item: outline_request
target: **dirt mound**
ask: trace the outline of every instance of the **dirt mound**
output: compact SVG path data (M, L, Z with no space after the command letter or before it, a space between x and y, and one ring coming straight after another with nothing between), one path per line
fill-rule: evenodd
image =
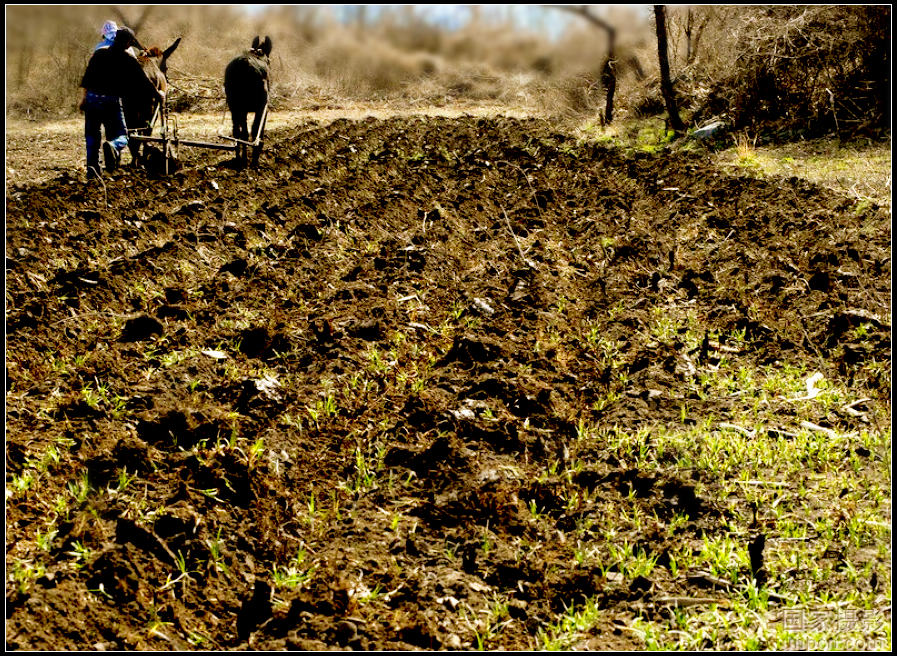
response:
M613 543L627 544L662 563L677 544L718 531L733 511L713 494L721 483L675 466L643 472L632 454L600 437L604 428L694 424L696 417L726 417L731 400L694 393L698 372L727 358L758 366L807 358L844 380L863 362L890 360L890 325L868 308L889 307L890 237L884 214L796 179L763 181L725 176L699 156L632 156L573 140L534 119L404 119L305 125L272 135L258 171L236 171L211 152L161 180L131 169L116 172L101 189L65 175L44 185L14 188L7 196L7 569L7 647L22 649L232 649L335 648L387 649L532 648L534 636L568 608L593 600L608 618L581 639L592 649L643 647L622 625L650 606L667 572L632 578L608 558ZM608 533L623 507L651 519L640 528ZM889 376L867 386L876 399L889 398ZM678 516L689 520L673 534L663 528ZM610 567L579 557L587 546Z

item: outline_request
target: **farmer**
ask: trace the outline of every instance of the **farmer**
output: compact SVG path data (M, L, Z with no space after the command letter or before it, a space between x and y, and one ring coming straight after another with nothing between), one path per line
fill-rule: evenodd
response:
M110 47L114 41L116 33L119 29L117 25L114 21L106 21L102 27L101 32L102 40L95 46L94 51L104 48Z
M118 167L123 149L127 146L128 140L122 105L122 97L136 92L152 95L164 100L164 92L156 88L143 71L138 61L125 51L135 42L134 33L127 27L118 29L112 45L95 51L88 64L81 83L83 94L79 108L85 113L85 136L87 156L87 179L100 178L99 155L102 125L105 129L106 141L102 144L106 171L113 171Z
M115 22L110 20L111 21L106 21L101 29L102 40L94 46L94 51L104 48L108 48L113 44L117 31L120 29ZM137 53L133 45L125 51L137 58ZM140 46L135 41L134 45Z

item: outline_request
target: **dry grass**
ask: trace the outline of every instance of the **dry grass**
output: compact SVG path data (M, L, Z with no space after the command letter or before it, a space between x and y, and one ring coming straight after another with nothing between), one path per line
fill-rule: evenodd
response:
M748 142L738 142L736 146L716 155L722 166L744 168L763 175L797 176L846 194L857 199L870 201L885 207L891 207L891 143L874 142L870 140L846 143L833 138L802 141L773 146L757 146Z
M734 136L733 140L735 144L735 152L740 162L752 162L756 157L756 147L757 137L755 134L752 139L747 132L743 132Z
M799 177L859 200L877 204L883 207L891 208L891 194L892 152L890 143L865 139L845 142L833 137L799 141L775 145L757 145L759 138L757 134L742 132L733 136L731 147L711 155L718 165L737 173L755 176L772 176ZM693 141L671 143L663 121L658 118L639 119L629 118L625 115L611 125L602 126L594 119L580 121L571 128L580 139L608 143L631 151L656 152L666 147L691 149L702 148Z

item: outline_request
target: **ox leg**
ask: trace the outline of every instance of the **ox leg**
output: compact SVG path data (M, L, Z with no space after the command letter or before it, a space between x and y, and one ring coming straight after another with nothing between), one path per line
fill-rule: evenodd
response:
M248 131L247 126L248 112L241 110L237 111L231 110L233 125L233 137L244 141L248 140ZM238 164L242 166L246 164L246 145L237 142L235 153Z
M263 115L263 111L259 110L254 113L254 119L252 129L251 138L250 140L254 142L258 135L261 122Z
M266 116L265 107L255 113L252 130L252 137L251 141L255 142L257 140L263 138L264 124L265 114ZM261 145L260 143L252 148L252 160L251 164L254 168L257 166L261 149Z
M136 166L144 166L147 155L145 146L141 141L132 139L129 142L129 149L132 159L132 163ZM149 131L145 129L142 129L136 132L136 136L149 136Z

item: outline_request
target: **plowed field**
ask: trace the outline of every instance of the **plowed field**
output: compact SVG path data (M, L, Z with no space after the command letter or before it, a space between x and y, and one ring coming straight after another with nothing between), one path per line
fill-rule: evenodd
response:
M885 211L793 178L762 180L726 175L698 154L630 155L561 135L535 119L407 118L306 124L271 132L258 171L237 171L217 152L196 153L177 174L157 178L127 167L91 187L76 172L7 191L6 647L17 649L536 649L549 646L637 650L651 644L644 626L663 627L696 604L735 608L759 586L769 594L757 616L781 623L781 611L817 594L890 588L890 558L875 527L855 535L840 514L861 484L890 476L890 218ZM889 527L890 505L856 493L858 507ZM705 647L735 645L737 630L724 627ZM726 543L729 554L717 563L706 545ZM852 580L836 565L844 560L863 573ZM787 557L797 546L814 554L808 562ZM758 627L760 648L779 645ZM814 566L838 573L818 580Z

